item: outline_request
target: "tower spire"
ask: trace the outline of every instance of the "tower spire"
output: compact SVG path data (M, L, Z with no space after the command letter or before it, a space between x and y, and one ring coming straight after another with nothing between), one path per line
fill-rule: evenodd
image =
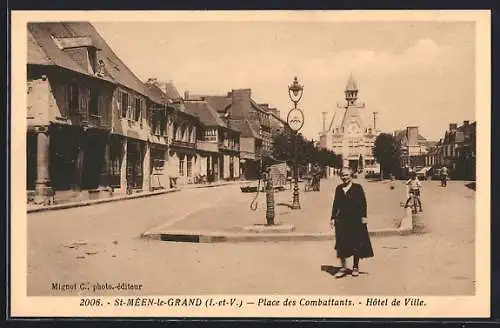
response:
M358 98L358 88L357 83L353 76L352 72L351 72L345 88L345 99L348 105L353 105L356 101Z

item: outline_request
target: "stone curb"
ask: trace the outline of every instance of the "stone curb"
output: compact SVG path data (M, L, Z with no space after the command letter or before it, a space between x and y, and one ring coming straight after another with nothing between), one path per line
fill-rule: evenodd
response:
M120 196L116 197L99 199L91 200L84 200L86 201L68 203L56 205L52 205L27 209L27 213L44 212L44 211L57 210L67 209L77 207L81 207L99 204L119 201L133 199L142 198L159 195L180 191L182 189L177 188L173 189L151 192L143 193L139 193L131 195Z
M234 243L241 242L268 242L291 241L323 241L330 240L334 237L334 233L300 233L296 232L282 233L254 233L208 232L181 231L167 231L163 232L146 232L142 234L142 238L164 241L200 243L215 243L230 242ZM402 225L400 228L376 229L369 231L369 235L373 237L382 237L408 235L412 233L412 229Z
M210 188L225 186L234 185L241 185L249 182L247 181L237 181L233 182L215 183L211 184L207 183L208 184L200 184L202 185L197 184L193 184L185 185L180 188L181 190L183 189L187 190L191 189Z
M334 236L334 232L324 233L310 233L288 232L243 232L239 233L235 232L214 231L208 232L198 232L190 230L157 231L153 231L142 233L141 238L163 241L201 243L219 243L226 242L230 243L247 242L270 242L293 241L324 241L331 240ZM405 216L402 219L400 227L398 228L377 229L369 230L369 235L373 237L403 236L412 234L413 230L413 220L411 210L407 208Z

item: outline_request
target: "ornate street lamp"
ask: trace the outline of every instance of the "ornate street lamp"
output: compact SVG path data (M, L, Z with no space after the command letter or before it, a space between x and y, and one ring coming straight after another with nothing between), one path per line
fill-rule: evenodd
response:
M298 131L303 127L304 123L304 113L296 106L302 97L303 91L303 86L299 84L297 76L295 77L293 82L288 88L290 100L294 103L294 107L289 112L287 118L287 123L291 131L293 131L294 147L294 182L293 199L291 209L301 209L299 198L298 175L298 160L297 156L298 152L297 148L298 140Z

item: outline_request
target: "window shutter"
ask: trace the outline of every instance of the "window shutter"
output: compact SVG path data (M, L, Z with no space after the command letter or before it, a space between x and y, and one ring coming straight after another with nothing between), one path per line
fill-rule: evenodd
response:
M145 107L144 103L145 105L145 99L141 99L140 103L140 107L139 111L140 111L139 115L139 119L142 123L143 116L144 118L143 112Z

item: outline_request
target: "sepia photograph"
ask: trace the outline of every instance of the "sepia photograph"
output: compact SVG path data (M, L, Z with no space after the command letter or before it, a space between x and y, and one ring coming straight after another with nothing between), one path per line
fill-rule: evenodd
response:
M490 37L490 12L458 11L382 11L108 12L12 12L12 177L12 215L10 219L12 316L309 317L488 317L490 313Z

